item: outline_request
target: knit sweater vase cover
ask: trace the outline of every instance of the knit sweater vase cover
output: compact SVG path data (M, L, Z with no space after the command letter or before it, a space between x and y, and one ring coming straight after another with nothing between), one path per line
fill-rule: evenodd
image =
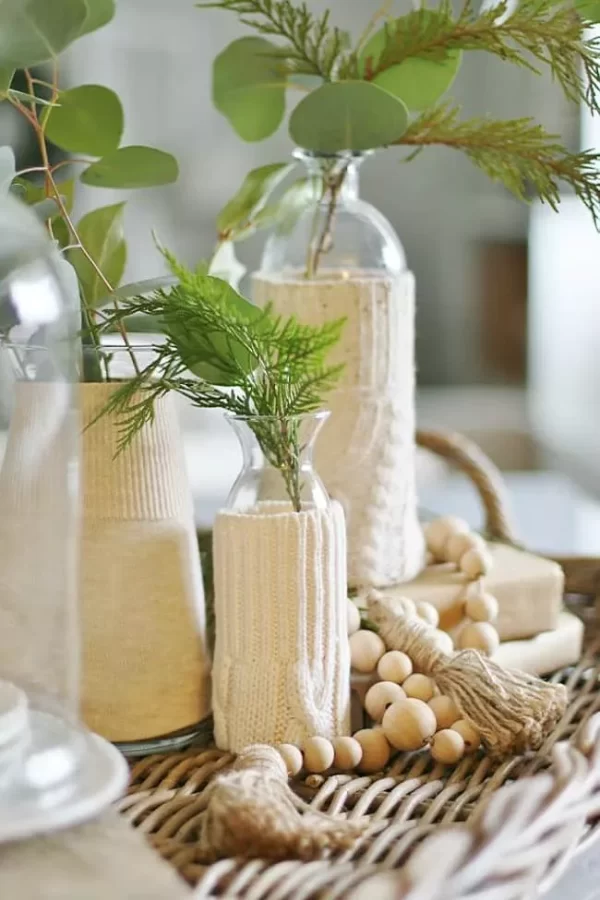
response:
M414 345L415 283L411 272L389 275L366 272L345 279L325 273L315 282L297 276L255 274L253 296L259 306L272 302L275 312L314 325L343 317L346 321L339 344L333 349L327 362L345 365L338 387L327 395L325 403L332 413L316 444L315 464L330 495L343 504L348 530L348 580L351 587L384 586L413 579L423 566L425 549L422 532L418 522L415 462L415 384Z
M308 509L296 514L284 503L261 503L247 512L223 511L217 517L214 530L214 564L216 639L213 673L213 706L216 742L220 748L238 752L251 743L300 743L314 735L329 737L348 733L350 700L347 619L346 548L344 518L340 505L334 502L329 509Z

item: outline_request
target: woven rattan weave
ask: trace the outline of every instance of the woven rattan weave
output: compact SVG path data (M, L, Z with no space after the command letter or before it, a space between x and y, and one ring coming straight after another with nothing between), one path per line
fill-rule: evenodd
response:
M118 804L121 811L196 890L195 898L238 897L250 900L328 900L350 897L354 900L529 900L555 880L572 857L598 836L600 812L600 651L594 599L570 601L589 627L586 653L579 665L553 676L567 685L571 702L564 717L539 752L496 763L482 753L463 759L455 768L436 765L428 753L400 754L378 775L335 774L302 778L293 785L299 798L324 813L352 818L367 817L371 827L352 851L310 863L225 860L206 867L199 856L197 839L206 801L204 792L212 777L230 763L231 755L210 748L145 758L132 764L130 793ZM482 494L490 537L512 539L497 474L472 446L462 440L421 433L419 443L452 460L470 475ZM568 588L593 595L600 576L600 562L585 560L566 565Z

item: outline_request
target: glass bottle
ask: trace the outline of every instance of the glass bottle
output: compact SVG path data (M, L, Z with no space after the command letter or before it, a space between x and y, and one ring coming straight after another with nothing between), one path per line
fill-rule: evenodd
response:
M297 512L307 509L328 509L330 502L325 487L313 467L313 456L315 441L329 413L323 410L310 414L287 418L263 416L245 416L227 415L228 419L240 442L242 453L242 469L231 490L226 505L227 509L242 512L267 507L275 510L290 507Z
M307 278L329 277L336 273L347 278L358 272L386 273L392 275L406 270L406 260L403 248L391 224L377 209L359 196L359 168L373 152L346 152L330 155L319 154L304 150L296 150L293 155L304 164L309 184L314 188L308 202L300 207L283 208L282 215L267 241L261 264L261 273L301 273Z
M415 284L413 275L407 268L404 250L391 224L381 213L359 196L359 168L369 153L341 152L330 156L298 150L294 154L306 167L309 187L304 202L283 199L278 220L266 243L260 270L253 277L253 300L261 307L269 303L277 314L314 325L341 318L345 323L340 340L328 357L328 363L344 366L339 383L323 400L332 413L316 446L316 463L329 495L343 505L348 533L348 578L351 588L383 587L414 578L424 565L424 541L417 514L415 459L415 380L414 347Z
M14 199L5 196L0 206L0 841L24 837L88 818L116 798L128 778L124 762L113 748L89 734L78 722L80 641L78 624L77 569L79 510L79 421L77 412L78 318L61 258L33 214Z

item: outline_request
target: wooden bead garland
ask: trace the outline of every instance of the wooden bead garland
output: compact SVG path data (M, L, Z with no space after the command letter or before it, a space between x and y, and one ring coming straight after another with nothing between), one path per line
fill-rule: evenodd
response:
M454 564L469 580L463 606L463 626L459 632L457 641L459 649L474 649L492 657L498 648L500 642L498 634L492 623L498 618L498 602L494 596L484 591L482 579L491 571L493 563L492 557L483 538L479 535L471 532L466 522L455 517L444 517L428 524L424 530L429 551L434 557L435 563ZM486 623L484 628L473 627L473 623ZM447 648L442 648L447 653Z

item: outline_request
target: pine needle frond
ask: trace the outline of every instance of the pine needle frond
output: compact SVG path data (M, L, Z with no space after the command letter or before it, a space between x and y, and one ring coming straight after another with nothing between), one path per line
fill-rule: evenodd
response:
M585 37L583 23L575 9L561 0L522 0L509 16L506 1L481 14L475 14L473 0L466 0L457 16L454 12L451 0L444 0L430 15L424 15L424 9L417 9L387 26L387 38L385 47L378 61L367 61L367 76L372 79L383 71L412 57L440 59L451 50L482 50L497 56L506 61L538 72L537 63L547 66L569 99L584 102L593 110L600 111L600 37Z
M290 497L297 509L299 502L299 448L297 444L297 418L320 409L325 394L336 384L343 367L327 364L327 356L341 335L343 320L330 321L318 326L304 325L296 319L276 316L270 307L248 316L248 304L240 298L236 302L229 285L219 279L192 272L184 267L167 251L162 251L181 281L169 291L158 290L154 294L126 299L116 311L109 312L101 328L112 332L121 321L132 315L150 315L162 325L165 341L154 346L154 359L140 373L117 390L105 410L118 414L120 428L119 451L129 445L140 429L153 421L155 402L170 391L177 391L199 408L220 408L243 417L267 417L269 421L252 424L261 447L272 464L281 469ZM216 373L214 378L202 377L207 365Z
M520 200L528 200L528 189L532 188L541 200L557 211L560 200L560 182L568 184L591 213L596 227L600 227L600 153L585 151L573 154L566 151L555 136L546 132L543 127L530 118L497 121L482 119L459 121L459 108L441 105L417 118L396 144L417 150L430 146L444 146L462 151L493 180L500 182Z
M348 41L346 33L340 29L329 24L330 12L326 11L319 17L313 15L304 2L296 5L288 0L214 0L197 4L201 8L217 8L234 12L241 22L261 34L282 39L285 43L281 55L295 73L316 75L328 81L332 79L338 61L346 48Z

